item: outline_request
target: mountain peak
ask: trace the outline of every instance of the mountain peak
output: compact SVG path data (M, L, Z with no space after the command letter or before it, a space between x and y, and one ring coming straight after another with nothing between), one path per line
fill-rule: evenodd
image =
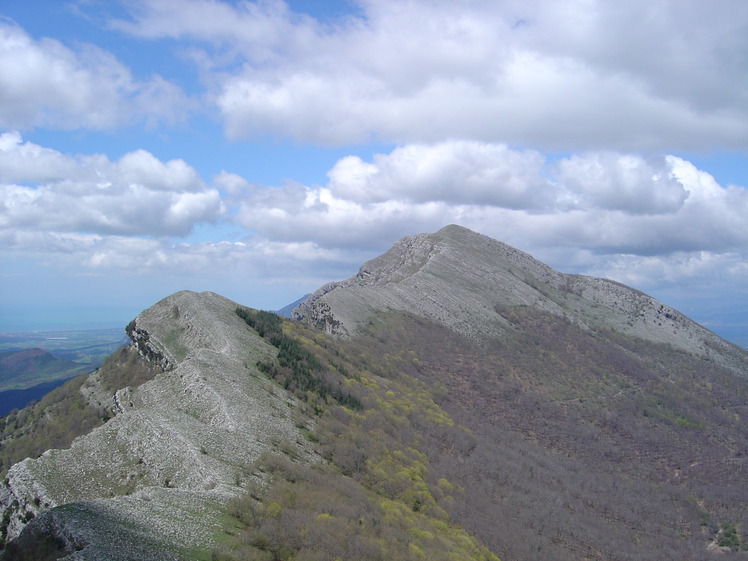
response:
M520 306L561 317L584 329L612 329L657 343L667 343L684 350L715 359L742 372L746 372L745 353L666 305L639 291L612 280L560 273L516 248L453 223L432 234L419 234L399 239L388 251L364 264L356 275L344 281L330 283L320 288L294 310L293 317L337 335L346 337L361 333L374 313L380 312L405 311L435 321L474 341L486 342L493 338L504 339L511 335L512 327L501 311Z

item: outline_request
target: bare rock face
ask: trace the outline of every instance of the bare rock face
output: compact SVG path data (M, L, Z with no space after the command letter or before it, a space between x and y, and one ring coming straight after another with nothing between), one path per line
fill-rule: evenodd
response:
M339 336L351 336L361 332L375 311L406 311L438 322L475 341L505 336L511 328L499 311L516 306L526 306L563 317L586 329L610 328L657 343L666 343L711 359L743 375L748 374L748 362L745 351L725 341L678 312L641 292L610 280L559 273L523 252L460 226L450 225L433 234L421 234L401 239L387 252L363 265L357 275L347 280L326 284L294 309L293 317Z
M0 504L7 540L15 539L30 521L28 533L53 528L61 541L70 544L72 559L99 559L104 550L108 559L153 559L153 546L138 553L133 544L159 541L166 558L179 558L181 550L208 545L215 528L205 521L215 520L226 501L237 494L252 475L250 467L263 451L287 440L301 455L313 460L290 416L290 397L254 368L259 359L272 357L276 352L235 314L237 304L212 293L180 292L166 298L141 314L127 327L133 343L142 355L167 370L137 388L122 388L109 398L116 416L99 428L75 440L69 450L50 450L36 460L28 459L12 467L0 492ZM101 543L103 533L95 529L105 523L115 523L121 534L117 540Z

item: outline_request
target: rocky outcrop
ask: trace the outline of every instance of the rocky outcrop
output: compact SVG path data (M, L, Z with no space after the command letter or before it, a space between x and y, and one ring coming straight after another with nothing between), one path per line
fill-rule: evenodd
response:
M499 311L516 306L528 306L540 311L561 316L586 329L609 328L653 342L668 344L713 360L743 375L748 372L746 353L673 309L639 291L609 280L557 272L524 252L460 226L450 225L433 234L424 234L403 238L384 254L364 264L356 275L346 280L327 284L311 295L294 310L293 317L339 336L350 336L362 331L375 311L397 310L410 312L438 322L475 341L506 337L512 329Z
M126 332L131 342L130 344L135 347L140 355L153 364L157 365L164 371L169 370L173 367L173 363L165 356L160 351L155 349L150 343L150 335L148 331L142 328L138 327L136 320L133 320L126 328Z
M122 388L110 397L115 416L104 425L74 441L69 450L50 450L36 460L28 459L12 467L0 492L0 503L7 539L15 539L29 523L26 533L52 527L78 548L71 559L99 559L96 552L106 548L108 559L136 559L127 549L146 534L173 552L209 544L215 528L211 525L228 499L236 495L252 475L251 466L263 451L285 440L303 458L314 460L290 415L294 404L288 394L255 369L256 362L273 357L276 351L266 343L235 314L237 304L212 293L181 292L168 297L139 315L127 329L140 353L167 370L137 388ZM93 513L110 512L109 520L116 520L121 539L116 543L86 523L99 519Z

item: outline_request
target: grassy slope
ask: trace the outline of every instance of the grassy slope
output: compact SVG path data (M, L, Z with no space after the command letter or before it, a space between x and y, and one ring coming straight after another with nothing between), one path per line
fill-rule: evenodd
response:
M748 411L748 383L707 362L664 345L650 344L610 332L584 332L558 318L520 307L501 311L514 327L512 339L478 348L447 329L416 317L395 313L372 318L366 335L350 341L339 341L297 324L268 318L262 334L280 350L279 361L261 364L267 375L304 400L296 422L328 463L313 466L297 464L293 446L279 440L276 455L265 454L254 467L264 483L248 485L246 496L232 504L227 514L224 547L214 552L213 559L303 560L326 559L495 559L491 551L506 560L579 560L709 559L705 546L711 541L744 549L748 517L748 432L740 421ZM743 559L743 553L727 553L722 559Z
M412 316L389 314L371 325L369 336L360 340L372 355L402 357L416 354L418 367L410 373L424 382L443 385L447 390L438 404L454 419L472 430L475 448L466 457L460 453L437 454L432 459L434 467L465 488L464 500L456 505L452 515L502 557L509 559L651 559L655 550L659 559L707 559L706 545L712 540L722 543L732 523L743 533L739 548L745 548L745 533L748 528L748 429L742 420L748 412L748 381L709 362L666 345L653 344L608 331L592 332L580 330L562 319L522 307L502 311L515 327L512 340L476 347L446 329Z

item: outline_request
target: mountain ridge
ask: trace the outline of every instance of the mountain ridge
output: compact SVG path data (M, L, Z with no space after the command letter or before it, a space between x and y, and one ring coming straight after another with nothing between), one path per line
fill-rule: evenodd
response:
M153 371L141 381L116 384L102 367L73 390L106 416L105 423L75 439L67 449L52 450L12 465L0 490L0 530L12 549L55 535L70 560L208 559L218 534L235 549L213 549L213 559L251 558L317 559L327 543L350 559L387 559L383 527L403 548L399 558L415 561L441 546L444 559L565 560L644 561L656 550L663 561L710 559L710 551L728 547L723 559L739 559L748 544L748 432L742 420L748 415L748 354L643 293L612 281L559 273L519 250L453 224L436 233L405 237L348 280L326 284L295 308L295 323L265 312L253 312L215 293L177 292L141 312L126 328L131 342L119 360L142 359ZM334 499L323 492L328 483L338 490Z
M303 446L284 403L293 401L256 370L255 364L274 352L234 312L238 304L215 294L182 291L169 296L140 314L128 327L132 348L164 371L154 379L136 388L126 387L109 394L98 392L95 372L82 390L95 402L105 401L113 416L106 424L75 440L68 450L50 450L37 459L27 459L10 468L0 495L0 505L4 513L3 537L9 541L18 536L26 524L48 510L58 528L75 527L80 516L98 518L102 512L118 512L119 530L128 537L130 545L143 538L191 547L206 545L216 528L201 522L201 517L216 518L227 499L239 493L239 483L248 476L244 473L272 440L286 440L303 455ZM105 537L87 531L87 558L95 558L110 547ZM136 554L136 548L124 553L128 559L155 559L146 550ZM167 523L159 511L179 513L182 524ZM157 534L142 525L144 519L157 524ZM76 504L77 517L69 518L70 508L53 508ZM164 559L180 558L173 552Z

